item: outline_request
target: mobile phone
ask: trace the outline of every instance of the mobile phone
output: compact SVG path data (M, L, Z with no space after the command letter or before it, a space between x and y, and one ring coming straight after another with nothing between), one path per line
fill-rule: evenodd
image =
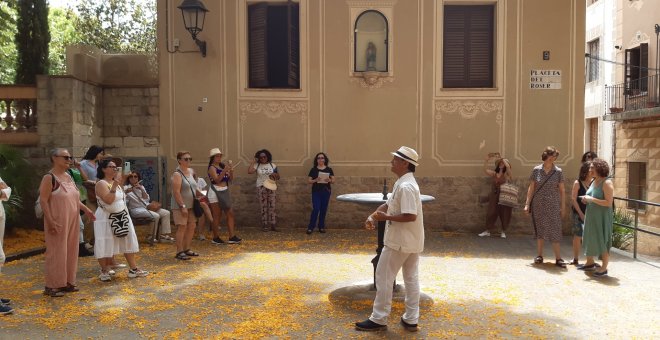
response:
M124 162L123 173L124 175L128 175L131 171L131 166L130 162Z

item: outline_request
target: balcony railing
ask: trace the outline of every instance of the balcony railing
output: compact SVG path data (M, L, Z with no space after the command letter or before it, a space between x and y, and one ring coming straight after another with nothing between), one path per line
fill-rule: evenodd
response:
M606 107L607 113L614 114L624 112L660 107L660 77L656 74L651 76L634 80L629 82L622 83L605 87L606 101Z
M0 143L6 144L23 145L37 145L39 138L37 132L37 92L36 87L32 86L8 85L0 85Z

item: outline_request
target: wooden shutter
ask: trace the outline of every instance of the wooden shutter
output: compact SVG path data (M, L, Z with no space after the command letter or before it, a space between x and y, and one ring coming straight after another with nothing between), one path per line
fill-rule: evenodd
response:
M268 61L267 46L268 38L267 33L268 3L256 3L248 6L248 29L249 51L249 88L261 88L269 86L268 69Z
M449 5L444 7L443 54L443 87L452 88L493 88L494 25L494 6L490 5L466 6L455 6Z
M300 68L299 66L300 52L299 39L299 5L289 0L287 7L288 29L288 85L292 88L299 88L299 72Z
M648 91L648 43L641 43L640 46L639 74L640 82L639 87L641 91Z

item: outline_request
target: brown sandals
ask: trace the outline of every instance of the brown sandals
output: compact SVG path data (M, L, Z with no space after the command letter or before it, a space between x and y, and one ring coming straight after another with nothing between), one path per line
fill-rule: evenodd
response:
M47 296L54 297L63 297L65 294L63 290L59 288L51 288L45 287L43 294Z

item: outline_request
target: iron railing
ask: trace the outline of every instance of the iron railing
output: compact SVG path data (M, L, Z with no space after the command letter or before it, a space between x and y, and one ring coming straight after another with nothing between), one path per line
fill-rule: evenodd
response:
M649 108L660 107L660 77L657 73L650 76L623 83L607 86L605 86L606 104L606 110L610 113L617 113L644 109Z
M660 234L652 231L639 228L639 218L640 206L651 206L660 207L659 203L646 201L614 196L614 201L618 200L626 202L628 207L632 203L634 206L634 224L630 225L622 224L615 221L614 225L622 227L633 230L633 258L637 259L637 250L638 232L644 233L658 237L660 237Z

